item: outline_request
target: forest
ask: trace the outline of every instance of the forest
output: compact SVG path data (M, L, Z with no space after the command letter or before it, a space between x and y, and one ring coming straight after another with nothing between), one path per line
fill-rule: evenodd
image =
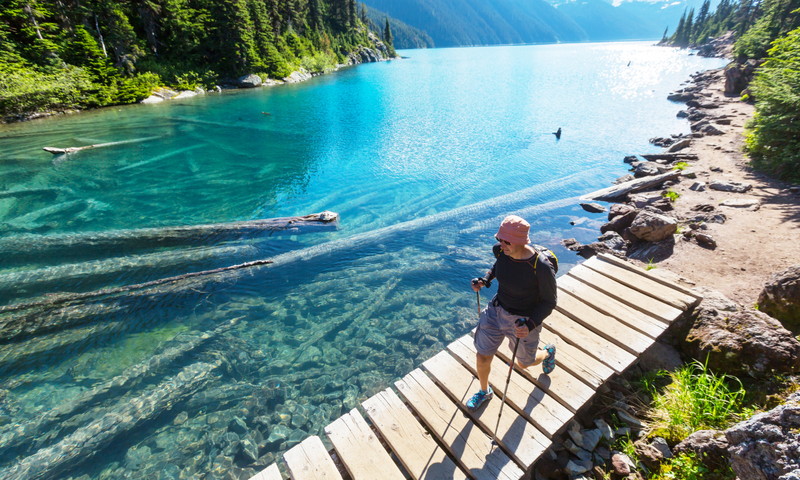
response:
M676 29L671 36L664 35L664 41L680 47L696 47L727 31L734 31L737 39L733 50L737 62L755 61L759 66L749 88L743 92L743 99L755 102L756 112L748 127L746 147L754 166L779 178L792 181L800 181L800 0L739 0L721 0L714 12L710 12L710 0L705 0L698 12L690 10L682 16Z
M6 0L0 8L0 117L11 117L37 111L78 109L135 102L149 96L153 89L164 85L179 89L214 86L244 74L255 73L264 78L282 78L301 67L313 72L327 71L346 60L348 53L371 44L366 7L353 0L84 0Z

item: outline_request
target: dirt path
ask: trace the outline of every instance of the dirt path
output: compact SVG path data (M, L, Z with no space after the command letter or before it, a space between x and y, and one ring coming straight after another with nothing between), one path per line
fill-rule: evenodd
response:
M788 185L753 171L748 165L748 158L742 152L744 141L744 125L754 112L753 106L740 101L737 97L724 97L724 75L720 71L712 74L712 81L700 93L707 99L700 102L718 104L718 108L699 108L723 134L714 136L708 135L693 140L691 146L680 152L697 154L700 158L689 167L698 173L696 181L708 182L715 180L752 184L753 189L746 193L721 192L709 189L701 192L689 190L694 181L685 179L671 189L681 194L674 204L676 216L680 219L691 218L698 214L690 208L700 204L715 205L714 213L723 213L727 218L724 224L708 223L705 232L711 235L717 243L717 248L713 250L702 247L692 241L677 240L673 255L658 264L658 268L667 269L684 277L696 285L713 288L744 305L754 305L764 284L770 275L800 262L797 252L800 245L800 194L789 192ZM727 207L719 204L728 199L752 199L760 201L756 207ZM718 124L715 119L731 120L729 125Z

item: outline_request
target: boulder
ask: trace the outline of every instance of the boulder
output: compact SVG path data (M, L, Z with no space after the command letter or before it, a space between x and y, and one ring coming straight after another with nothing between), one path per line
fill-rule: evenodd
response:
M631 473L633 468L635 468L635 465L629 457L623 453L619 452L613 452L611 459L612 473L619 476L626 476Z
M679 151L688 147L691 145L691 139L684 139L677 142L671 146L667 151L671 153Z
M694 311L689 329L682 347L689 356L698 359L707 359L708 366L712 371L735 375L747 374L757 377L773 372L782 373L791 373L800 371L800 342L775 319L762 312L740 306L714 290L705 289L701 291L704 299Z
M695 98L695 94L693 92L685 90L681 90L668 94L667 99L672 101L679 102L687 102Z
M627 245L626 241L623 239L619 233L612 231L605 233L598 238L598 240L613 250L624 250Z
M236 82L236 85L241 88L253 88L258 87L262 85L262 81L259 75L253 74L250 74L239 77Z
M674 447L672 451L676 454L685 454L694 453L697 458L710 470L718 469L725 466L728 462L728 443L724 432L713 430L700 430L693 433Z
M785 327L795 332L800 331L800 265L794 265L783 271L772 275L768 280L758 298L759 310L782 322Z
M643 440L639 440L634 443L635 451L638 458L647 468L654 471L658 471L659 467L663 460L672 456L670 451L669 457L665 456L664 452L658 447Z
M639 239L650 242L659 242L673 235L677 230L677 219L645 210L640 210L634 219L630 227L630 232Z
M649 142L654 145L664 148L671 146L675 141L674 139L667 137L655 137L650 139L649 138Z
M758 414L743 422L737 424L725 431L731 467L738 478L752 480L795 480L800 478L800 393L794 393L787 399L786 403L767 412Z
M634 172L634 177L639 178L647 176L653 176L658 174L663 173L660 168L661 166L654 162L641 162L635 167Z
M712 124L708 124L700 128L699 132L705 135L709 135L713 136L718 135L722 135L724 132Z
M706 190L706 183L701 181L697 181L692 184L689 188L689 189L693 191L702 192Z
M715 239L711 235L704 233L696 233L694 236L695 241L702 247L713 250L717 248L717 243Z
M627 257L644 262L658 262L669 258L673 253L675 245L675 241L673 235L659 242L640 242L632 244L627 250ZM635 238L631 233L630 235Z
M720 203L720 207L721 206L736 208L748 208L760 205L760 201L758 199L746 198L738 198L732 199L725 200Z
M648 192L644 193L638 193L630 196L630 204L634 207L638 209L643 208L661 200L664 198L660 192Z
M599 204L595 203L580 203L580 206L586 211L592 213L602 213L606 211L606 208Z
M617 203L618 204L612 204L609 210L608 216L608 220L612 220L614 218L618 216L627 214L635 211L635 208L629 205Z
M626 175L619 177L612 182L615 184L619 184L623 183L628 182L634 179L633 175L629 174L626 174Z
M744 193L752 189L752 185L751 184L736 182L729 182L718 180L712 180L708 186L713 190L729 192L738 193Z
M627 213L615 216L608 222L600 227L601 233L612 232L622 233L626 229L630 227L637 215L637 211L634 209L630 209Z
M724 91L726 96L739 96L743 90L747 87L752 79L756 69L763 60L759 61L750 59L745 63L730 63L725 69L725 87Z
M289 76L284 78L283 81L286 83L297 83L305 81L311 79L313 76L304 69L300 69L300 70L292 72Z

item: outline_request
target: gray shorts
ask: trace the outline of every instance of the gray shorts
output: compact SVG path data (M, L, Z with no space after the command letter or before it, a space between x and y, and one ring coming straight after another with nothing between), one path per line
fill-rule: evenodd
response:
M518 315L510 314L499 305L494 306L495 302L491 302L481 313L478 326L474 338L474 344L478 353L488 356L494 355L500 346L504 338L507 338L509 347L512 353L517 338L514 333L515 329L515 321L519 318L525 318ZM522 363L528 365L535 361L542 325L531 331L527 337L521 339L517 353L517 359Z

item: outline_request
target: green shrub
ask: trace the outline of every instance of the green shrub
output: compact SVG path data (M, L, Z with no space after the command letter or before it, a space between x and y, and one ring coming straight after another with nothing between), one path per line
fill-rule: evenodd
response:
M756 112L748 126L750 130L746 140L746 148L752 159L752 166L783 179L794 181L800 180L800 27L774 42L768 58L759 70L751 86L756 100Z
M689 164L686 162L680 161L682 162L678 162L673 166L673 170L682 171L689 167Z
M697 360L671 373L660 372L659 376L668 378L671 382L661 391L650 386L653 396L653 407L649 414L650 420L649 428L651 435L664 437L670 444L679 442L695 431L703 429L724 429L738 417L744 410L742 403L746 392L738 378L726 375L718 376L708 370L706 365Z
M669 190L662 192L662 197L667 199L671 202L675 202L680 196L680 194L679 193L672 190Z
M308 71L314 73L327 73L335 69L337 62L337 56L330 52L318 52L313 55L303 57L300 61L300 65Z

